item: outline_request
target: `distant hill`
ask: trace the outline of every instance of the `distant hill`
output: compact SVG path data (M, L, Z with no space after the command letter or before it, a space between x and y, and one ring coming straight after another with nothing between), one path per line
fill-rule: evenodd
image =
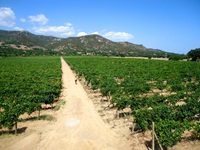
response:
M0 48L3 49L5 54L5 49L23 50L24 51L32 50L49 51L58 53L63 54L71 54L104 55L111 55L118 56L116 55L133 56L143 56L166 57L166 55L170 55L172 54L158 49L153 49L147 48L142 45L135 44L127 42L114 42L103 37L99 35L88 35L79 37L59 38L51 36L36 35L31 33L27 31L10 31L0 30Z

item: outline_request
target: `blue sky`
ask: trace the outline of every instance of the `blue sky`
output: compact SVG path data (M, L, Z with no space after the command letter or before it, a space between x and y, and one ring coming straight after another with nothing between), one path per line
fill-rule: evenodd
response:
M128 41L137 44L142 44L146 47L164 50L168 52L183 53L185 54L192 49L200 48L200 0L0 0L0 29L5 30L26 30L32 33L42 35L50 35L63 38L81 36L89 34L98 34L107 38L113 41Z

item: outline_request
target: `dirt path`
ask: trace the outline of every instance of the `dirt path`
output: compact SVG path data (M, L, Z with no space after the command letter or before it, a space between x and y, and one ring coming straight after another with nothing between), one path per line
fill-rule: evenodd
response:
M63 93L63 97L66 102L65 106L59 112L57 116L57 121L53 123L43 124L45 125L35 132L24 137L15 142L5 149L16 149L43 150L104 150L127 150L131 149L130 144L126 140L110 129L108 125L104 123L95 109L91 99L89 99L87 94L80 83L75 84L75 76L69 67L63 59L61 59L62 64L63 78L63 86L64 88Z

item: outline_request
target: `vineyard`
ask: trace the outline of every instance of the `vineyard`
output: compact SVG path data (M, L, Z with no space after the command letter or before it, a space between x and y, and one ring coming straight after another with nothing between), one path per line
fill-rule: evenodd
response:
M61 90L61 74L62 76L60 58L58 57L20 57L17 58L0 58L0 128L5 128L12 129L15 125L15 132L17 132L17 124L19 120L19 116L25 113L29 114L29 115L35 111L39 111L38 116L42 108L42 104L48 104L53 105L55 98L59 97Z
M181 138L185 131L191 131L196 138L200 138L200 117L199 119L200 111L200 63L190 62L161 61L151 60L141 60L137 59L94 57L65 57L66 61L74 71L78 74L79 78L83 77L87 80L86 84L94 90L100 90L103 98L107 98L113 106L117 108L117 110L122 110L128 107L131 108L135 126L134 131L143 132L147 130L151 130L151 126L152 122L155 122L155 131L161 144L165 147L170 147L176 144Z

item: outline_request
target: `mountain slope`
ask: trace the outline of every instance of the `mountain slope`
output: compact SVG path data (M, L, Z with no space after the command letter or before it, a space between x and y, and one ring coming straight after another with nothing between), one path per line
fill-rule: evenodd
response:
M90 35L79 37L59 38L51 36L35 35L29 32L25 31L8 31L0 30L0 44L1 48L4 47L11 47L17 49L30 50L37 49L46 50L50 50L64 53L84 53L107 54L112 55L121 54L137 56L152 55L160 56L161 55L163 56L167 53L163 51L155 49L149 49L145 47L142 45L135 44L127 42L114 42L103 37L99 35Z

